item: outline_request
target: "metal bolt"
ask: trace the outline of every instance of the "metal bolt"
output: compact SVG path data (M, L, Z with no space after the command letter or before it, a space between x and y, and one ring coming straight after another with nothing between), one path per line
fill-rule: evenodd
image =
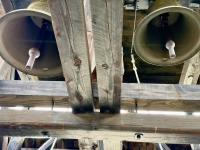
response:
M144 135L140 133L137 133L134 135L135 139L142 139L140 138Z
M108 69L108 65L107 64L103 64L102 66L104 69Z
M162 58L163 61L167 61L167 58Z
M41 70L45 71L48 71L48 68L44 68Z
M77 59L74 60L74 65L76 66L80 66L82 62L81 60L77 58Z
M48 131L43 131L40 133L44 136L46 136L50 137L50 135Z

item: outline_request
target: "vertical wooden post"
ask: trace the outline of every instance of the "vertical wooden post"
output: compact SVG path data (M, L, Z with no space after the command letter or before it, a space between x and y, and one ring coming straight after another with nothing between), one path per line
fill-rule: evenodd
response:
M89 57L89 53L87 37L86 25L85 21L84 8L83 0L61 0L57 1L53 0L48 0L49 7L51 12L53 27L58 47L59 52L64 74L65 79L73 111L77 113L84 112L93 112L93 99L91 77L91 71Z
M99 97L100 107L100 111L103 113L119 113L120 109L121 87L121 59L122 35L123 13L123 0L90 0L91 11L92 17L92 23L94 42L95 55L96 63L97 77Z

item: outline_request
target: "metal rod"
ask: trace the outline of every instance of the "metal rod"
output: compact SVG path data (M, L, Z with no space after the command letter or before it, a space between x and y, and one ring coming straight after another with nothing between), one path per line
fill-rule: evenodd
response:
M160 14L160 18L162 22L164 30L164 34L166 43L165 47L169 50L169 54L170 58L175 58L176 56L174 48L175 46L175 42L172 40L171 35L169 29L169 24L168 26L169 19L168 21L169 13L165 13L161 15Z
M40 55L40 51L39 49L41 45L44 35L49 23L49 21L48 21L44 19L43 18L42 25L42 26L40 30L36 41L34 45L29 51L29 53L28 51L30 57L29 58L25 67L26 69L31 70L34 64L36 57L37 59Z

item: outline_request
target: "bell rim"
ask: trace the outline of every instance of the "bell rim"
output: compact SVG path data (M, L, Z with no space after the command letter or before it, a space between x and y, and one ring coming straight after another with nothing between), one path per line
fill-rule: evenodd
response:
M154 18L159 15L167 12L176 12L180 13L185 12L185 13L189 12L194 14L192 15L195 21L198 23L198 22L200 23L200 16L198 13L189 8L181 6L166 6L168 7L163 7L152 12L147 15L138 25L134 34L134 46L133 44L134 49L137 54L141 59L149 64L157 66L172 66L181 64L188 60L184 60L184 59L177 63L171 64L158 64L150 62L144 59L144 57L140 57L144 55L140 55L140 53L137 49L137 36L139 36L141 28L147 24ZM197 50L193 52L194 54L193 53L189 59L192 57L200 51L200 45L196 48ZM166 11L168 10L177 9L178 7L178 12L177 10L171 11ZM140 29L138 32L138 28ZM199 20L199 21L197 21L195 20ZM198 17L199 19L197 19ZM195 52L197 53L194 53Z
M4 28L6 24L10 22L11 20L17 16L19 17L34 16L38 17L42 15L43 16L45 17L43 18L51 22L52 22L51 18L51 14L48 12L39 10L31 9L18 9L20 10L15 10L8 13L1 18L0 19L0 28ZM62 65L60 71L55 71L56 73L53 71L46 73L34 73L34 71L31 72L31 71L24 69L26 68L22 69L17 65L18 62L14 59L10 60L5 58L11 58L9 53L7 51L5 46L2 41L1 39L0 41L0 55L6 63L7 63L11 66L20 71L26 74L28 74L40 77L45 78L55 77L63 74ZM3 32L1 29L0 32L0 36L1 38ZM28 15L30 14L35 14L33 15ZM25 64L23 65L25 66ZM58 73L59 72L61 73Z

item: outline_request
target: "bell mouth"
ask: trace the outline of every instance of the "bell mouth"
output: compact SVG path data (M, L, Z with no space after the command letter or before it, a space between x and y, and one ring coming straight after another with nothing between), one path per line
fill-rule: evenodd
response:
M12 66L18 70L27 74L33 75L45 78L56 76L62 74L62 68L55 38L51 22L51 17L49 12L35 10L27 9L22 9L20 10L13 11L3 16L0 20L0 39L1 37L0 44L0 54L5 61ZM50 24L45 32L44 37L41 43L40 50L40 57L36 59L32 70L27 70L25 67L27 61L29 57L28 51L33 47L35 42L37 41L37 37L40 31L42 25L41 23L43 19L48 20Z
M189 59L197 53L199 52L200 48L199 42L200 40L200 17L197 13L190 9L184 7L178 6L170 6L168 7L164 7L157 10L153 12L148 15L141 21L136 30L134 37L134 48L139 57L148 63L159 66L168 66L177 65ZM169 29L173 40L176 44L175 48L176 54L176 58L172 59L169 58L169 53L165 46L166 41L163 40L163 36L162 29L159 25L155 25L153 22L155 18L164 13L178 14L177 17L173 23L169 25ZM163 62L163 58L167 58L167 60Z

